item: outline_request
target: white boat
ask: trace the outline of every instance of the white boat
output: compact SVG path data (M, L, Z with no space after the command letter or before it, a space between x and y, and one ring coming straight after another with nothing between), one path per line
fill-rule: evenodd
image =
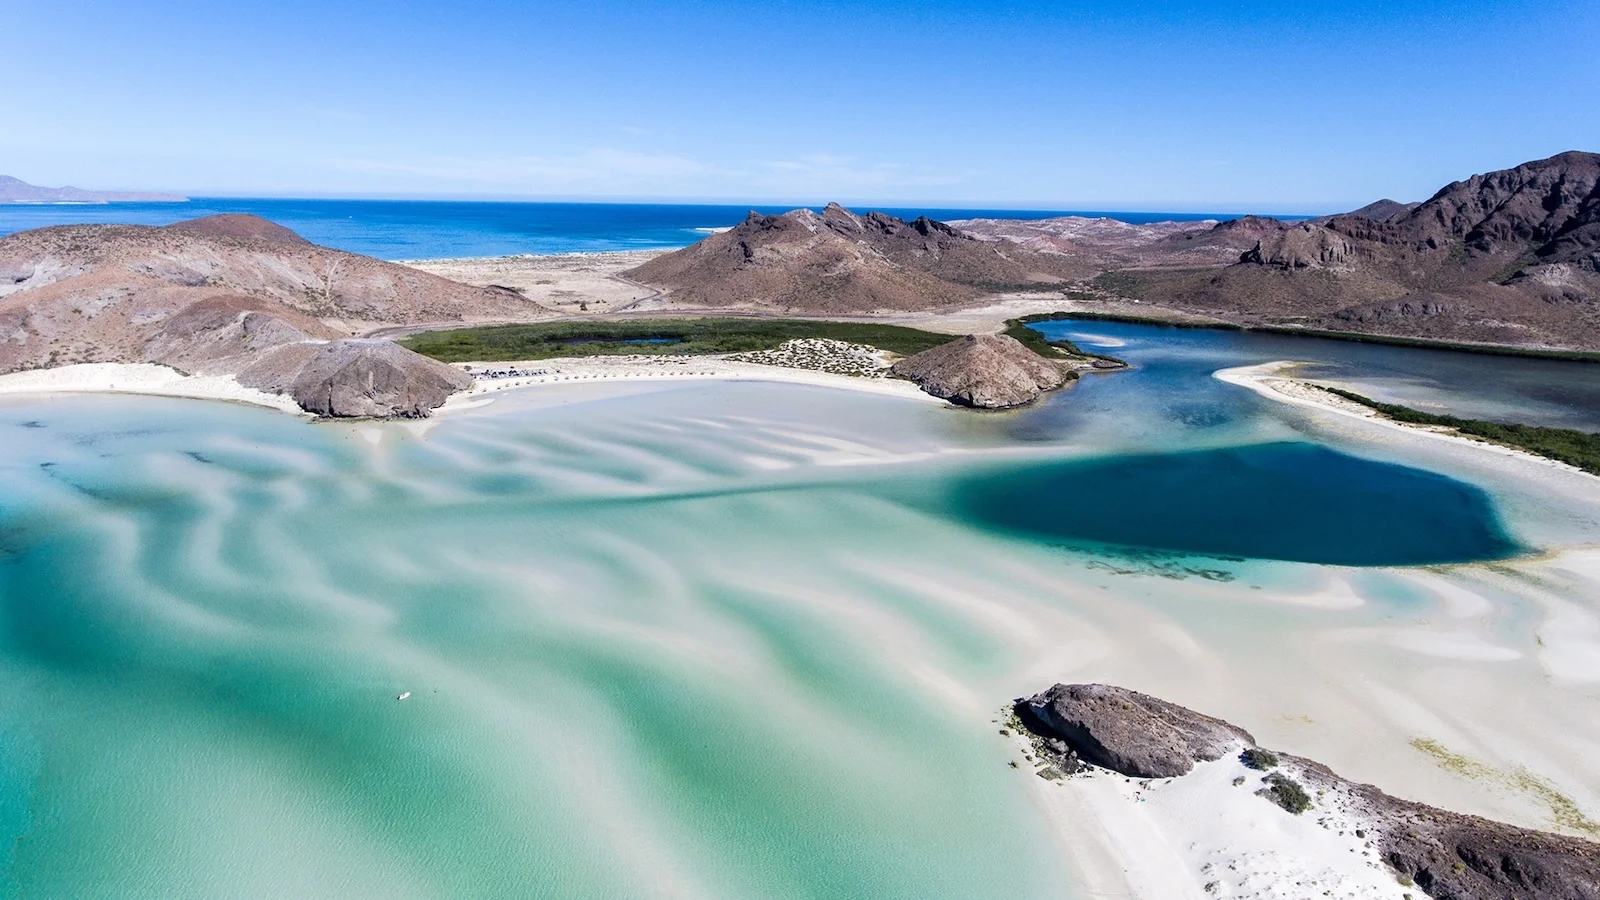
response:
M402 693L397 696L397 701L403 701L407 699L411 696L411 691L407 691Z

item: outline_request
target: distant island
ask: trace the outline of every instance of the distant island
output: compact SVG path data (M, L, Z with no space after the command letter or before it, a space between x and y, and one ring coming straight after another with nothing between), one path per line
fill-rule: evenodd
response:
M94 204L124 202L188 202L188 197L171 194L151 192L104 191L89 190L68 186L54 188L31 185L15 177L0 175L0 204Z

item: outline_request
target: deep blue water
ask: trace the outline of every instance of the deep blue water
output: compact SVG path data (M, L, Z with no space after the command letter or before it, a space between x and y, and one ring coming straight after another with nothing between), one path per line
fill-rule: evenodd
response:
M683 247L706 236L701 229L734 226L753 209L744 205L629 204L235 198L197 198L185 203L123 203L99 205L0 205L0 235L52 225L94 223L162 225L215 213L251 213L285 225L315 243L389 260L607 251ZM1031 210L934 209L884 209L907 219L925 214L941 220L981 217L1032 219L1058 215L1106 216L1134 223L1235 217L1231 215ZM793 206L754 206L762 213L783 213Z
M1503 530L1489 495L1473 486L1421 469L1369 460L1308 443L1278 442L1208 450L1106 457L1026 467L972 479L956 491L958 509L982 525L1068 545L1101 544L1165 552L1358 566L1424 565L1501 558L1519 549Z

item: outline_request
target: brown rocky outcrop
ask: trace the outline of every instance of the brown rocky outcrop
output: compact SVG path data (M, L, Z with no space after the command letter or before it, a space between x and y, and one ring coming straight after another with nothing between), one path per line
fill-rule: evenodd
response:
M1009 408L1026 404L1065 383L1069 376L1062 364L1039 355L1015 339L1005 335L969 335L900 360L891 367L891 373L911 380L928 393L960 405L989 409Z
M1386 864L1434 900L1591 900L1600 899L1600 843L1511 825L1396 798L1371 785L1348 782L1317 762L1259 749L1249 733L1230 724L1162 700L1119 687L1095 684L1057 684L1045 692L1015 702L1016 717L1035 739L1035 746L1053 773L1076 771L1083 761L1132 777L1160 778L1185 776L1197 762L1244 750L1256 768L1273 768L1267 779L1276 784L1303 784L1303 801L1313 808L1328 794L1344 798L1365 827Z
M471 387L472 378L458 369L416 353L387 340L342 339L324 343L295 343L282 345L265 352L237 374L240 384L268 392L289 395L305 411L327 417L425 417L455 392Z
M1100 684L1059 684L1016 705L1028 726L1065 742L1083 761L1134 777L1165 778L1188 774L1196 762L1216 760L1254 744L1254 738L1244 730L1165 701L1123 688Z
M1354 261L1355 254L1354 245L1350 239L1327 228L1310 223L1302 223L1297 226L1273 229L1256 242L1255 246L1241 255L1240 262L1293 270L1340 266Z

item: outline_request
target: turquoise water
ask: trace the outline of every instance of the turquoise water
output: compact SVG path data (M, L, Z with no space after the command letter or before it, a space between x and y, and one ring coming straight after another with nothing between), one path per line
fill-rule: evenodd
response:
M1139 370L1091 380L1027 412L987 416L876 396L765 384L602 385L524 390L431 424L308 424L267 411L216 403L124 397L13 399L0 404L0 836L0 896L37 898L366 897L1078 898L1054 829L993 717L1009 699L1061 677L1128 678L1153 690L1190 683L1226 658L1250 685L1283 684L1301 654L1263 634L1430 614L1412 571L1369 566L1502 557L1526 542L1489 487L1428 465L1329 449L1280 407L1208 377L1216 347L1185 348L1180 332L1125 349ZM1371 607L1338 619L1317 607L1261 607L1258 597L1311 590L1331 578L1362 592ZM1112 558L1105 547L1233 557L1182 565ZM1183 623L1183 641L1149 624L1158 613ZM1181 649L1140 656L1127 648L1170 639Z
M244 198L196 198L186 203L122 203L102 205L0 205L0 235L50 225L100 223L160 225L216 213L253 213L284 225L316 243L390 260L629 250L683 247L706 236L706 228L733 227L752 210L750 206L667 204L492 202ZM1235 217L1192 214L941 209L884 209L908 219L925 214L941 220L979 217L1028 218L1072 214L1110 217L1132 222ZM758 206L762 213L782 213L793 206Z
M742 460L766 438L724 405L719 415L689 395L675 410L643 398L443 425L421 440L400 429L316 427L270 413L219 405L119 398L0 406L6 451L0 481L0 733L6 793L0 823L15 839L5 881L17 897L414 896L439 897L960 897L1058 896L1048 868L1028 862L1042 839L983 709L956 712L924 695L814 598L880 611L953 670L980 678L999 663L999 647L865 579L842 576L824 561L844 548L886 561L902 551L895 508L847 483L808 487L751 476ZM673 423L692 410L725 427L696 436ZM939 537L938 521L911 531Z

